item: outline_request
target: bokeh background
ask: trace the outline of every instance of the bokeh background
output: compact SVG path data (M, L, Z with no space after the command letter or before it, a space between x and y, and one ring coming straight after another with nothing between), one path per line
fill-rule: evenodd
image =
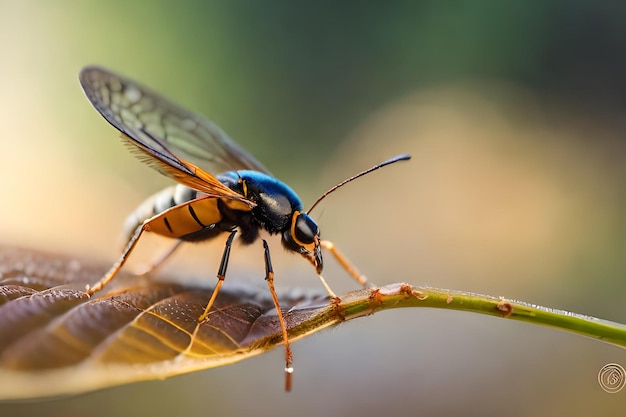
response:
M0 187L0 243L52 251L106 263L118 256L120 227L126 215L146 197L170 182L134 159L84 97L77 80L78 70L86 64L99 64L141 81L189 108L209 116L283 180L296 189L307 206L325 189L352 174L397 153L410 152L414 159L365 177L329 197L315 213L325 238L332 239L376 283L406 282L503 296L626 322L626 117L626 5L620 2L559 1L515 2L486 1L448 2L134 1L81 2L1 0L0 5ZM295 387L289 395L282 391L282 349L224 368L42 403L0 405L1 416L222 415L475 415L619 415L626 407L626 391L609 396L596 382L599 369L609 361L626 365L625 351L599 342L545 328L459 312L417 309L381 313L295 343ZM163 271L212 282L222 242L186 248ZM277 240L271 242L279 290L300 286L320 289L314 273L300 257L284 255ZM261 246L234 250L229 279L250 281L263 291ZM356 286L330 259L325 277L339 294ZM148 238L136 259L146 258L163 243Z

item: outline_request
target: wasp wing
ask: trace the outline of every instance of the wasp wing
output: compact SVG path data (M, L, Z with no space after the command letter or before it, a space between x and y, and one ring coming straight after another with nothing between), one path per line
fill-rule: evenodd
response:
M90 66L83 69L79 77L81 85L87 97L96 109L105 119L122 133L122 137L139 150L143 160L163 174L168 176L183 184L205 193L219 197L224 197L248 202L250 206L255 205L222 184L212 175L205 171L223 171L235 169L249 169L269 173L263 166L233 141L215 124L208 119L177 106L146 87L99 67Z

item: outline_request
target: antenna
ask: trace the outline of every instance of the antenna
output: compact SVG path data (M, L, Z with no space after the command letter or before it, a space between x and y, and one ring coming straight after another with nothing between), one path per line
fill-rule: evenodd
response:
M345 180L334 186L327 191L319 197L309 209L306 213L309 214L325 197L339 188L352 181L362 176L386 166L397 162L411 159L411 155L407 154L402 154L394 157L376 165L353 176Z

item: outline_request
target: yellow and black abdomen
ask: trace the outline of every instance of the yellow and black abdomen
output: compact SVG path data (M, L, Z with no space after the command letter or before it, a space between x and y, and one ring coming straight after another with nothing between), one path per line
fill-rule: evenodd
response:
M223 217L219 208L220 198L200 198L205 195L183 185L176 185L167 188L155 194L142 203L126 220L124 227L124 235L130 237L145 221L150 219L150 223L145 225L145 230L164 236L184 240L203 240L227 230L232 229L230 225L222 224Z

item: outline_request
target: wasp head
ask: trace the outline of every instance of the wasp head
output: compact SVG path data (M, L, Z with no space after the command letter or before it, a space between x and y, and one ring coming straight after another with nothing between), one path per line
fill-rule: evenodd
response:
M291 223L289 228L283 232L282 239L283 245L288 249L300 254L305 258L315 267L318 274L321 274L323 267L323 262L320 245L320 233L319 228L315 221L307 214L299 211L294 211L292 215Z

